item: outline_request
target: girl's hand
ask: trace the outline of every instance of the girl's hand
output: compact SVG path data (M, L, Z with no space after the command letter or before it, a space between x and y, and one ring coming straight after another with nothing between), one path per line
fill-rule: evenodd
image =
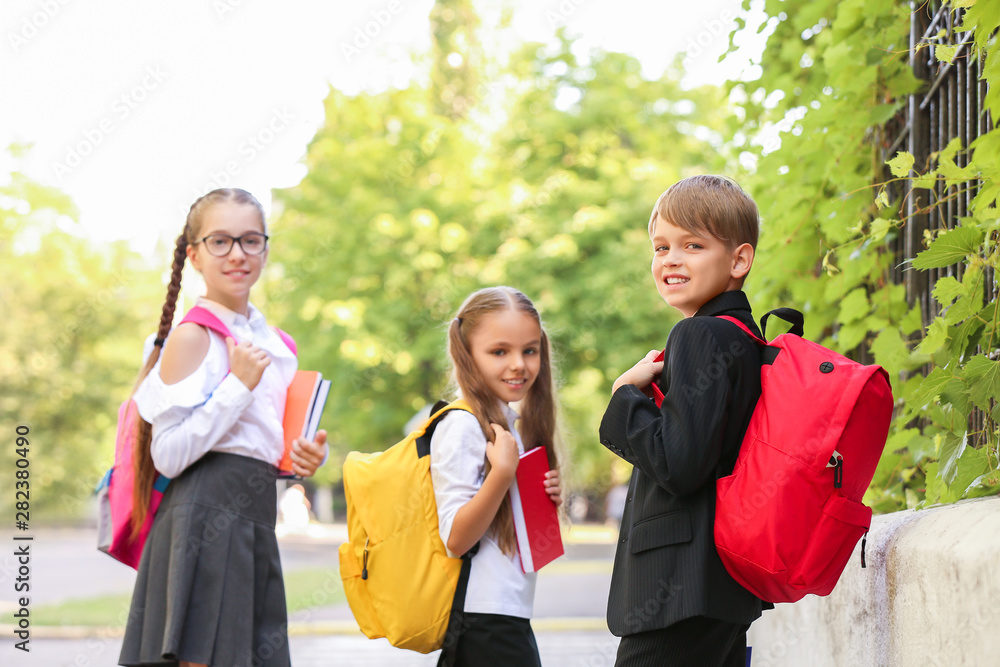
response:
M512 434L496 423L491 423L496 435L494 441L487 443L486 455L492 469L490 474L497 473L509 482L513 480L519 461L519 453L515 438Z
M619 377L613 385L612 394L625 384L634 385L651 397L649 386L662 372L664 365L664 361L654 362L653 359L660 354L661 350L651 350L647 355Z
M546 493L547 493L556 506L561 505L561 485L560 474L558 470L551 470L545 473L544 485Z
M327 453L327 434L325 430L319 430L316 435L316 440L311 442L304 438L300 437L293 442L291 451L292 467L292 472L301 477L309 477L313 475L323 462Z
M230 371L251 391L257 386L266 368L270 363L270 359L266 352L260 348L247 341L236 344L232 338L226 337L226 343L229 353Z

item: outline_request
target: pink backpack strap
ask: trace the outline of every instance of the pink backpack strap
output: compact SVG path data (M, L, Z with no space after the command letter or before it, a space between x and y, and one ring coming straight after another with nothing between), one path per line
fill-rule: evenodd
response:
M195 323L205 327L218 333L224 337L229 337L234 339L234 341L239 342L236 338L222 322L211 311L199 306L195 306L187 312L181 322L181 324L189 322Z
M187 312L181 322L181 324L188 322L196 323L218 333L224 337L229 337L234 339L234 341L239 342L238 340L221 321L217 316L207 309L196 305ZM272 327L289 349L297 356L297 346L293 338L288 334L277 327Z
M297 345L293 338L289 334L277 327L272 327L277 334L278 334L289 349L297 356Z
M748 326L738 319L730 316L721 315L716 318L729 321L736 325L748 335L761 344L767 345L766 341L751 331Z

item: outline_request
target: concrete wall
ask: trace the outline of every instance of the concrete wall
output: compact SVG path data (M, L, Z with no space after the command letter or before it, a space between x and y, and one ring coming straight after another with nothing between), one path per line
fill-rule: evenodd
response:
M777 605L775 610L766 612L751 628L747 641L753 648L753 667L944 666L970 665L995 667L1000 665L1000 498L986 498L918 511L908 511L874 517L866 544L867 569L860 568L860 542L834 592L826 597L808 596L797 603Z

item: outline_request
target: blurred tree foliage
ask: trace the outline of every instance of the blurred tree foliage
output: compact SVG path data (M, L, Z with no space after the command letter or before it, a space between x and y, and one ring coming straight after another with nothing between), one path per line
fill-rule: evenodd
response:
M445 326L466 296L479 287L506 283L524 291L538 305L552 339L560 376L563 432L572 483L598 497L626 471L611 472L615 459L597 443L597 428L614 378L653 347L662 346L674 316L658 296L648 276L651 255L646 227L651 206L661 191L685 174L726 169L724 94L715 87L682 89L678 67L653 82L643 77L635 58L596 50L581 62L564 34L552 45L528 44L502 58L482 61L475 29L478 22L467 2L439 2L432 12L435 50L429 83L351 97L332 89L326 101L326 121L311 143L305 161L309 173L297 187L277 192L271 274L265 283L269 315L300 340L302 367L317 368L335 381L322 425L329 430L334 454L320 479L339 479L339 462L349 449L380 450L398 440L413 413L446 392Z
M136 332L147 331L157 295L162 291L158 274L147 267L121 243L100 249L72 234L77 212L69 198L57 190L37 184L16 171L5 185L0 185L0 311L4 320L0 330L0 421L10 432L8 440L11 446L0 449L0 467L13 476L15 454L13 443L17 424L29 427L30 518L73 517L84 513L95 485L113 459L115 422L118 404L126 398L140 366L143 336ZM12 491L0 499L5 516L13 516L13 479L3 485ZM10 151L16 159L24 149L14 146Z
M502 54L482 46L505 41L485 31L468 0L441 0L432 11L433 45L426 79L401 89L349 96L332 89L325 102L326 121L311 143L304 161L309 173L298 186L276 193L271 261L255 297L271 319L299 339L301 367L321 370L334 383L322 425L329 430L333 453L317 481L337 482L343 455L350 449L377 450L396 442L413 414L448 391L444 328L468 293L488 285L509 284L523 290L541 308L558 366L568 481L596 498L628 474L621 462L597 444L597 428L614 378L651 348L662 346L675 315L658 297L649 279L650 248L645 226L654 199L675 180L691 173L726 170L734 162L724 143L729 115L724 93L715 87L682 88L677 66L657 81L643 77L638 60L598 50L581 59L564 33L550 45L530 44ZM5 424L27 423L31 429L32 511L78 517L113 455L115 416L139 369L142 342L157 320L165 276L119 244L100 249L73 234L75 209L67 197L15 173L0 189L0 302L6 323L0 330L0 408ZM5 449L0 462L10 470L14 455Z

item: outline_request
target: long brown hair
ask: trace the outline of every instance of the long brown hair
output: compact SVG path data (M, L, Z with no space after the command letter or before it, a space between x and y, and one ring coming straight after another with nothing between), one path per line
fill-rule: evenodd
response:
M197 243L205 212L212 206L220 203L229 202L256 206L264 226L264 212L260 203L247 191L234 188L223 188L211 191L199 198L190 207L182 233L176 239L170 280L152 352L143 367L132 390L133 395L155 365L159 358L162 347L172 327L188 246ZM132 527L133 538L137 536L145 520L153 486L158 475L153 463L150 448L152 437L152 425L140 417L137 421L137 432L134 440L133 461L134 476Z
M449 326L448 335L448 352L452 364L453 380L477 417L485 437L490 441L494 440L495 434L490 424L495 423L506 426L507 422L499 401L480 374L471 353L469 339L487 315L506 310L514 310L531 316L538 324L541 334L539 354L540 366L537 377L519 407L521 422L518 430L526 450L540 446L545 447L551 469L558 469L558 458L555 445L556 419L553 373L549 342L538 313L530 299L517 289L501 286L479 290L468 297ZM490 530L505 554L512 555L517 551L510 504L508 496L500 506L490 526ZM490 468L487 461L487 476Z

